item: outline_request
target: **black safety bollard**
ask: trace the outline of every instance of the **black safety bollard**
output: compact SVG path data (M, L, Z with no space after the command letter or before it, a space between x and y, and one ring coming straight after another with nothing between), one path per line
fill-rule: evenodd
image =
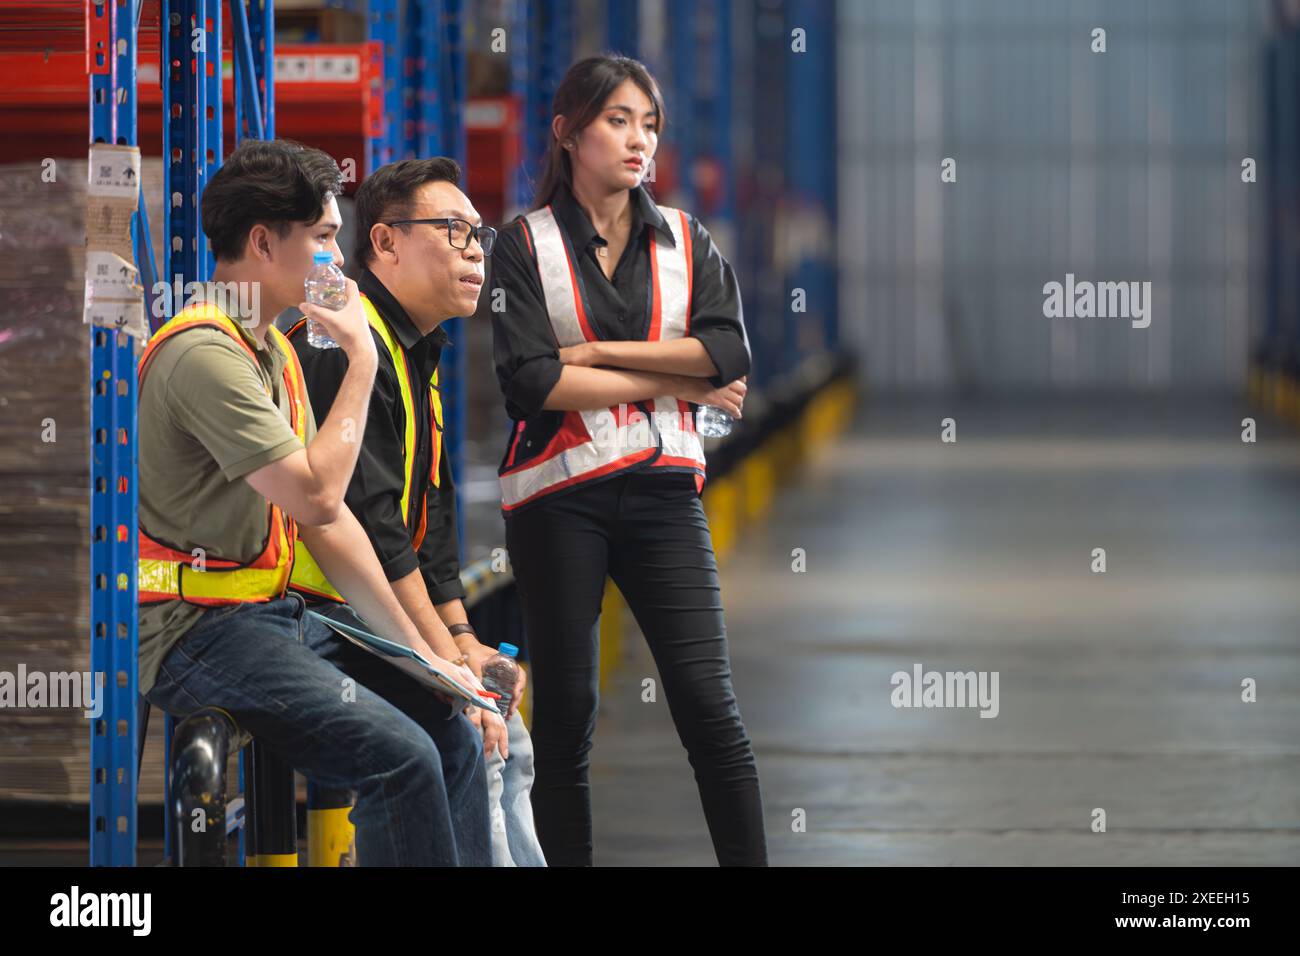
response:
M233 719L221 709L208 707L195 712L180 722L175 729L170 760L172 768L173 819L176 837L177 862L179 866L225 866L227 862L226 770L229 747L237 732Z
M298 863L296 803L293 767L265 744L254 739L250 745L251 773L247 782L246 807L250 823L247 838L246 865L260 867L296 867Z

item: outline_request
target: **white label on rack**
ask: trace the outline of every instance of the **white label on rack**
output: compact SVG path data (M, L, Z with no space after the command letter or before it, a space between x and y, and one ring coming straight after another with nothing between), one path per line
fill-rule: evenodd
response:
M274 69L276 82L310 82L313 77L312 56L276 56Z
M315 79L319 82L356 82L359 77L360 69L359 57L352 55L320 55L315 57Z
M464 125L468 128L485 129L499 129L505 126L506 119L506 112L505 105L498 101L491 101L481 102L471 101L464 107Z
M144 316L143 290L138 280L138 272L134 265L111 252L89 249L86 254L86 273L83 322L97 326L124 330L142 340L149 338L149 329Z
M359 56L354 54L319 54L296 56L277 56L275 62L275 82L303 83L312 82L329 82L352 83L359 81L361 65Z
M88 194L93 197L135 199L139 196L140 155L138 149L130 147L114 146L107 144L93 144L90 148L88 171Z

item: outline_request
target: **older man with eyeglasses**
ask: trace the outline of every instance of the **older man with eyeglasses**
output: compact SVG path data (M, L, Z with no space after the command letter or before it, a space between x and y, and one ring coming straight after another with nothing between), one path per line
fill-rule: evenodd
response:
M460 187L460 168L452 159L399 160L376 171L359 187L355 197L355 258L363 267L357 283L380 358L358 460L344 500L370 538L393 592L422 637L440 655L469 667L477 677L497 649L480 642L467 618L460 579L455 496L450 465L442 447L442 419L437 370L443 348L451 343L441 325L453 317L474 315L484 279L484 257L491 253L496 231L485 225ZM492 858L495 865L545 866L533 825L529 794L532 776L531 740L517 711L525 680L522 670L506 719L472 707L470 717L483 733L492 821ZM347 356L338 349L314 349L301 322L288 334L302 364L309 395L319 416L327 413L347 370ZM349 624L364 625L303 550L290 583L318 612Z

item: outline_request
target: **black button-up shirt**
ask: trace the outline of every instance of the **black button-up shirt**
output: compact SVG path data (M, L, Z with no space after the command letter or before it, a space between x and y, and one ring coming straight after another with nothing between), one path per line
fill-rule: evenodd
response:
M544 401L559 379L562 366L534 256L530 252L521 221L515 220L501 230L488 264L487 290L479 301L492 320L496 372L510 418L529 419L542 412ZM656 230L675 246L668 224L650 196L640 185L631 191L632 219L628 241L610 281L597 260L596 248L607 244L565 184L551 206L577 257L590 308L588 318L598 336L606 340L645 340L649 330L651 282L648 241ZM698 220L688 215L693 267L689 334L701 341L718 371L711 383L718 388L747 374L750 367L750 353L743 323L740 290L733 270Z
M413 375L411 384L415 413L416 467L411 496L417 504L427 485L426 533L418 553L412 548L412 531L407 528L400 508L405 464L404 438L405 418L398 381L390 353L378 333L372 330L378 353L378 366L358 459L344 499L365 530L389 581L399 580L419 568L434 605L465 596L460 580L455 491L445 446L441 455L437 488L428 480L434 443L429 413L430 380L438 365L443 347L452 344L441 326L423 336L404 309L374 274L365 269L357 284L394 331ZM349 364L343 349L318 350L308 344L305 328L291 339L300 360L316 421L324 423ZM418 511L413 524L418 527Z

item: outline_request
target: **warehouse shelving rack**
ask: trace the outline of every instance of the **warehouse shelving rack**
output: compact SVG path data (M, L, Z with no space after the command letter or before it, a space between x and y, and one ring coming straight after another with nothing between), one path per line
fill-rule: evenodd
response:
M136 381L133 340L125 333L91 329L90 560L91 673L108 675L103 712L91 725L90 863L135 864L138 755L136 743L138 684L138 630L135 570L138 550L137 421ZM86 0L86 43L91 141L134 146L137 134L136 57L142 2L135 0L128 6L108 0ZM139 214L132 226L135 238L149 233ZM137 262L144 258L136 239Z
M139 692L136 566L138 558L138 414L134 341L126 333L91 329L91 673L108 675L103 714L91 726L90 861L92 865L135 865L139 764L146 709ZM163 88L164 220L164 275L185 282L206 280L212 272L212 257L198 219L202 186L218 168L222 155L221 0L163 0L157 5L160 30L160 79ZM91 141L136 145L138 129L138 44L144 0L85 0L87 65L89 77ZM232 0L237 136L273 135L272 0ZM137 264L147 296L152 294L156 275L143 196L132 225ZM167 854L171 854L172 828L167 827ZM170 742L173 721L168 717L167 737Z
M79 8L84 10L91 141L136 145L138 133L138 60L142 23L159 27L165 178L163 276L186 283L208 279L214 264L198 218L201 192L223 158L222 25L230 28L236 139L275 137L274 0L82 0L59 9L65 21ZM136 861L139 755L144 723L139 692L136 569L138 549L137 403L134 344L127 335L94 328L91 332L91 671L108 675L103 715L91 727L90 862L94 865L134 865ZM366 168L405 155L450 154L464 161L464 134L459 111L466 87L461 0L408 0L405 14L419 45L398 52L398 0L371 0L365 12L371 41L365 65L377 102L366 130ZM464 359L461 355L442 383L452 431L447 450L457 470L464 455L458 417L463 417ZM148 294L157 276L143 201L133 223L137 265ZM171 858L173 835L168 826L165 853ZM418 141L404 140L404 130L418 131ZM232 812L228 827L238 828L242 819Z

